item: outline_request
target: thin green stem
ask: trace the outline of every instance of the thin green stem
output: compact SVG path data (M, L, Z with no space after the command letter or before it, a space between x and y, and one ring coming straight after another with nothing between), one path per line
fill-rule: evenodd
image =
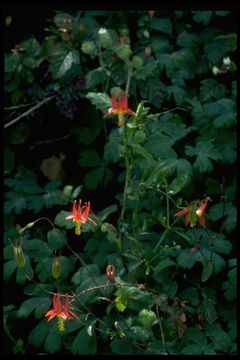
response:
M159 313L158 306L156 305L155 307L157 314L158 321L161 335L162 340L163 348L164 353L166 354L165 339L163 330L161 321Z
M160 239L153 250L153 252L157 251L158 248L164 239L166 235L169 231L169 228L165 228L164 233L163 231L162 235Z
M124 217L125 210L127 197L127 192L130 180L130 177L131 169L128 154L128 145L127 128L125 122L124 123L124 139L125 157L125 162L126 172L124 189L123 194L122 208L121 210L120 219L123 219Z

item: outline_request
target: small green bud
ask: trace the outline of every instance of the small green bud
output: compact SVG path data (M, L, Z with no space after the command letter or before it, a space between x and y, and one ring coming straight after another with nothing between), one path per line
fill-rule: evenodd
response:
M24 230L25 232L28 228L29 229L34 226L35 222L30 222L32 223L29 223L24 227L18 230L18 232L20 235L24 233Z
M24 254L23 252L22 247L19 243L19 245L13 246L14 255L18 265L20 268L24 268L25 266L25 259Z
M96 53L96 49L97 50L95 45L93 41L86 41L82 43L81 49L84 54L93 55L97 54Z
M55 279L58 279L59 278L61 273L60 258L61 257L58 256L54 257L52 268L52 274Z
M129 45L121 45L117 47L116 52L117 56L122 60L124 61L128 61L130 56L131 56L132 52L132 51Z
M132 60L133 62L134 67L137 69L138 69L142 68L143 64L143 62L141 58L142 57L137 56L133 56Z
M100 45L104 48L108 48L108 47L112 46L113 42L110 34L107 29L103 28L100 28L98 32L98 36Z

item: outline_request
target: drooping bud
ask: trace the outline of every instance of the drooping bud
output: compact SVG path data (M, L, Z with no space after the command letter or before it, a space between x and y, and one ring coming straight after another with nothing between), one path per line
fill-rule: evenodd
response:
M53 260L52 271L52 276L56 279L58 279L60 277L61 273L61 267L60 260L60 256L55 256Z
M24 233L24 230L25 232L28 228L29 229L34 226L35 222L30 222L32 223L28 223L25 227L19 229L18 232L20 235Z
M146 57L147 57L151 56L152 52L152 50L151 46L147 46L146 48L145 46L145 52L144 53Z
M151 18L152 16L153 18L155 11L151 10L149 12L148 10L148 14Z
M25 259L21 244L17 244L19 245L13 246L14 255L16 259L17 263L20 268L24 268L25 266Z
M108 265L106 268L107 279L111 282L115 282L115 273L116 275L115 267L112 265Z

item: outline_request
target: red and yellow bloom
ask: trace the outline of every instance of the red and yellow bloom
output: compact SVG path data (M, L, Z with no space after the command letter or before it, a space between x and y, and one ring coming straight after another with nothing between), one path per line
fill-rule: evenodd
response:
M94 224L96 225L95 221L89 217L90 207L90 202L85 202L85 206L81 207L82 200L80 199L77 207L77 200L74 201L72 210L72 214L67 216L65 219L72 219L76 224L75 231L76 235L80 235L81 233L81 224L85 224L88 220Z
M128 107L128 100L127 95L124 91L122 94L122 96L118 101L116 98L114 94L113 93L111 98L112 106L112 107L108 109L107 115L115 114L113 115L118 115L118 124L119 126L123 126L124 124L124 116L125 114L130 115L135 115L135 112L129 108Z
M180 217L185 214L184 222L187 226L189 223L191 227L195 227L197 220L205 229L206 227L205 212L208 202L210 199L208 196L200 206L198 206L198 201L195 201L187 207L186 207L178 212L175 216Z
M58 325L59 331L64 331L64 321L68 319L72 319L74 317L78 319L77 315L74 314L69 308L69 299L68 294L64 295L66 296L65 304L66 305L62 306L61 299L61 295L58 291L58 293L53 295L53 308L48 311L45 315L45 317L49 317L48 321L52 320L56 316L58 320Z

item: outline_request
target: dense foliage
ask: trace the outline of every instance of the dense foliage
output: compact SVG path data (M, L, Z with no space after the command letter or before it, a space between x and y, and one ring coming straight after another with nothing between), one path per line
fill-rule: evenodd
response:
M5 190L4 213L4 331L11 353L30 354L150 354L199 355L236 354L236 71L236 34L234 13L230 11L68 11L56 11L54 18L46 20L44 38L41 42L33 34L5 54L5 123L4 182ZM5 25L10 27L10 18L5 18Z

